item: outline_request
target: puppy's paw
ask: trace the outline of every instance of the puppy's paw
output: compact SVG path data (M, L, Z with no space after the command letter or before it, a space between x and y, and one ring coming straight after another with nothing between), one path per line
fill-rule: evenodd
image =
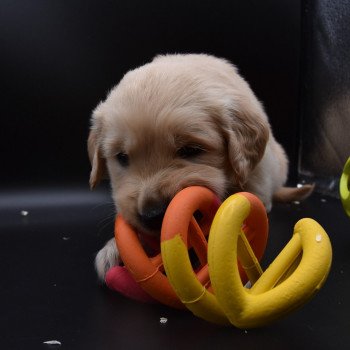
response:
M110 240L106 243L106 244L98 253L95 259L95 266L98 276L99 280L104 283L105 281L105 276L108 270L114 266L118 265L119 263L119 253L116 246L115 240L114 238Z
M272 201L270 200L263 202L264 205L266 209L267 214L268 212L269 214L272 208Z

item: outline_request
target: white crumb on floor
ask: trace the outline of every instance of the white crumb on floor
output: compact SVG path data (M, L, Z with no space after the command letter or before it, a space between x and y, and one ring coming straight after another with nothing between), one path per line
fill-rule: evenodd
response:
M166 324L168 320L168 319L164 317L160 317L160 323L162 324Z
M23 210L20 212L22 216L26 216L30 213L28 211L24 210Z
M62 345L60 341L56 340L50 340L48 341L44 341L43 344L52 345L57 345L61 346Z

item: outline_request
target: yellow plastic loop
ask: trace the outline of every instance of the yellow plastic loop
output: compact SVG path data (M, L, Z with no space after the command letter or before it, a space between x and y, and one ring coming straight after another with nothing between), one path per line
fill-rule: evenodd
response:
M344 209L347 215L350 217L350 157L349 157L344 167L344 168L340 181L340 195Z
M168 278L181 302L195 315L208 321L224 325L229 325L230 323L218 303L214 295L207 290L200 282L197 278L193 270L188 253L188 249L179 233L171 239L163 241L162 240L161 247L165 270Z
M332 257L332 250L329 238L323 228L315 221L311 219L302 219L295 225L293 237L269 267L254 284L251 289L247 289L243 286L239 277L237 262L239 256L238 243L242 224L249 214L249 202L239 195L232 201L225 201L219 209L214 219L210 233L208 247L208 260L210 277L217 301L231 323L237 327L246 329L265 325L283 316L304 304L319 290L325 281L330 269Z

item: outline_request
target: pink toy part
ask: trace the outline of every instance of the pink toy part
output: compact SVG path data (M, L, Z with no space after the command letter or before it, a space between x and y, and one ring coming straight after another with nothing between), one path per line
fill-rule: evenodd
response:
M129 272L125 266L115 266L107 271L105 278L105 282L108 288L117 292L131 299L135 300L139 302L148 303L158 303L157 301L144 291L141 287L134 279ZM160 250L159 239L153 236L146 234L139 234L140 241L149 254L158 254Z
M110 289L115 291L127 297L140 302L149 303L156 303L157 301L147 294L140 286L132 277L128 271L124 266L115 266L110 269L107 273L105 279L106 284Z

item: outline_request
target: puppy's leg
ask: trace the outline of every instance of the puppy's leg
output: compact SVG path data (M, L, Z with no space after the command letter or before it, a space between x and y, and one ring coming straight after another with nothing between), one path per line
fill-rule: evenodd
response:
M114 238L109 240L106 244L98 253L95 259L95 267L99 278L101 282L105 282L105 276L107 272L110 268L119 264L119 253L116 246L115 240Z

